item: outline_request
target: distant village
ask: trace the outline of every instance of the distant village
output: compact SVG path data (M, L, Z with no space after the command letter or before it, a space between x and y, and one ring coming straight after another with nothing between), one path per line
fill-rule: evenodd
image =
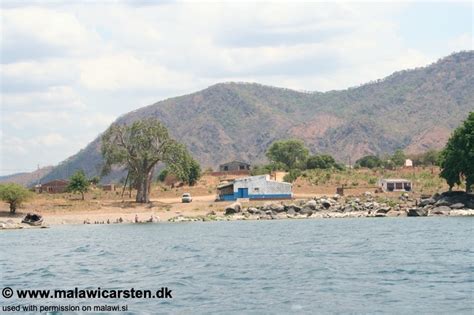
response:
M234 201L239 199L258 200L280 200L293 198L293 184L283 181L288 172L282 171L273 171L269 174L263 175L250 176L251 172L251 164L243 161L235 160L219 165L218 171L209 173L211 176L227 178L217 186L217 201ZM401 178L382 178L378 181L377 185L380 192L409 192L413 189L413 185L410 180ZM34 189L36 193L60 194L67 192L70 181L66 179L57 179L35 185ZM117 187L115 184L103 184L96 186L105 191L115 191ZM413 168L413 162L411 159L405 159L404 168ZM336 191L341 195L345 194L343 186Z

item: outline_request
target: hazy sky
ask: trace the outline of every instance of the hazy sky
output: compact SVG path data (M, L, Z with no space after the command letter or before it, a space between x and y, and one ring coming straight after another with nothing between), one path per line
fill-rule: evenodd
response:
M395 71L427 65L455 51L473 49L473 2L444 3L440 2L360 3L308 3L288 2L230 3L160 1L84 1L80 4L69 4L65 1L15 1L1 0L1 37L1 130L0 175L33 170L38 166L54 165L75 153L89 143L117 117L127 112L169 97L190 93L224 81L249 81L301 90L322 91L342 89L384 77Z

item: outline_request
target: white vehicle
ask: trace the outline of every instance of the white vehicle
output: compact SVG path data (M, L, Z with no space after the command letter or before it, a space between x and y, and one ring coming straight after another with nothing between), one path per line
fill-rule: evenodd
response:
M182 196L182 203L188 203L192 202L192 198L190 193L184 193Z

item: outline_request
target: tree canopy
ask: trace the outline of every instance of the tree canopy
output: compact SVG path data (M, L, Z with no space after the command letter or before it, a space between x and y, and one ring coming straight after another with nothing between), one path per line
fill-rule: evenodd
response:
M391 158L391 160L394 164L394 165L399 167L404 165L405 164L406 156L402 149L397 149L394 153Z
M165 163L169 169L179 177L184 178L190 174L192 168L196 169L192 158L184 146L180 144L170 137L166 128L156 118L149 118L136 121L130 125L115 123L105 132L102 138L102 146L101 150L104 158L104 162L103 173L107 173L113 165L125 167L128 171L137 191L136 201L140 203L145 203L149 202L150 187L154 172L155 166L160 162Z
M32 193L24 187L20 185L12 183L8 183L6 184L0 184L0 199L9 204L11 214L15 213L17 208L25 201L31 197Z
M170 149L169 155L168 164L167 168L161 172L159 176L162 181L166 178L167 175L175 175L179 180L184 182L190 185L194 185L201 176L201 168L199 164L189 153L185 146L178 143Z
M342 169L342 166L336 162L334 158L330 155L322 154L318 155L315 155L311 156L307 159L306 166L307 169L329 169L333 168L338 169Z
M88 191L90 185L90 181L87 178L83 170L78 170L71 176L69 186L68 184L67 191L69 192L76 193L80 193L83 201L84 199L84 193Z
M355 162L355 166L360 167L371 168L369 169L380 167L383 165L383 161L378 157L373 155L368 155L359 159Z
M439 164L440 152L440 151L433 149L429 149L429 150L422 153L416 154L412 154L408 157L413 161L413 166L434 166Z
M451 190L454 185L460 185L460 184L464 178L466 185L466 191L468 192L474 183L474 112L470 112L468 118L453 132L440 156L440 165L442 169L440 176L446 180Z
M287 170L298 168L304 168L307 159L309 154L309 151L301 140L290 139L288 140L283 140L275 141L268 149L266 153L267 158L272 162L282 163L287 166Z

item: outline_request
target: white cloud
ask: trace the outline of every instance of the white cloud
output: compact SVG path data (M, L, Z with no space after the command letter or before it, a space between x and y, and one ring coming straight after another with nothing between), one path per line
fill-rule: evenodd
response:
M81 75L80 76L81 84L87 88L92 89L114 90L143 89L149 89L158 87L163 88L170 87L185 83L190 80L190 76L184 73L181 74L167 69L159 64L136 56L129 53L122 53L118 54L108 55L82 61L80 64Z
M79 76L78 70L74 61L66 59L49 59L51 60L33 61L25 61L9 63L2 65L0 72L0 76L2 79L2 93L31 91L44 89L53 86L60 86L69 85L70 89Z
M39 144L43 145L47 147L51 147L61 145L65 143L66 139L61 135L57 133L49 133L43 136L39 136L34 138L33 141Z
M97 35L85 28L72 12L65 12L60 10L46 9L35 7L25 7L21 8L5 9L1 11L2 25L2 61L25 60L31 60L61 55L78 55L93 48L92 44L94 44L98 39Z
M5 109L20 111L31 110L29 111L46 110L82 110L86 108L86 105L81 101L79 96L73 88L69 86L53 86L41 91L8 93L2 96L2 102Z
M451 51L470 50L474 49L474 35L472 32L470 33L467 33L467 32L455 37L447 43L447 45Z

